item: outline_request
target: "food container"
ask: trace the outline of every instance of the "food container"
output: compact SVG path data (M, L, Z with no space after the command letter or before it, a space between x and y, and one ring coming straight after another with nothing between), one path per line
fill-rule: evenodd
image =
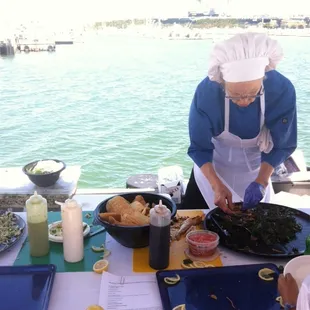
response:
M218 246L219 242L219 238L218 234L215 233L210 231L204 230L200 230L196 231L192 231L186 235L186 240L188 244L190 254L196 257L207 257L212 256L215 252Z
M62 171L66 168L66 164L63 161L54 159L42 159L44 160L39 160L29 163L22 168L22 170L28 177L31 182L40 187L48 187L54 185L58 180ZM45 162L50 162L50 161L54 162L57 164L59 164L59 168L54 171L51 172L33 173L31 169L33 169L37 164Z

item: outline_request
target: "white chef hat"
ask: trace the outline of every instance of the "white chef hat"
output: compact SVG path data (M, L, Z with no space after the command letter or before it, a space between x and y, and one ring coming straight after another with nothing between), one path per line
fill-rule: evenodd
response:
M215 45L211 54L208 75L211 80L219 82L223 80L229 82L242 82L255 80L264 77L266 71L274 70L276 66L283 57L282 49L278 42L270 38L266 34L260 33L248 33L238 34L229 39Z
M298 296L297 305L297 309L302 310L310 310L310 275L308 275L304 280L301 285Z

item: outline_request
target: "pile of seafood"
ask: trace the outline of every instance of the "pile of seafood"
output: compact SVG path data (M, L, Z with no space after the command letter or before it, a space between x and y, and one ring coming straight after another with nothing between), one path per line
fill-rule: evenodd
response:
M247 231L251 235L251 239L255 241L259 241L269 246L277 244L286 244L296 238L296 233L301 232L302 230L302 225L297 222L295 215L298 211L285 207L275 205L271 207L267 207L263 205L259 205L255 209L244 212L237 212L231 215L225 213L220 210L212 215L219 222L223 229L233 232L239 227Z
M196 230L198 226L202 224L203 218L202 216L189 217L185 216L180 216L176 215L176 217L172 219L171 227L170 232L171 237L171 241L177 241L179 240L184 236L191 231Z

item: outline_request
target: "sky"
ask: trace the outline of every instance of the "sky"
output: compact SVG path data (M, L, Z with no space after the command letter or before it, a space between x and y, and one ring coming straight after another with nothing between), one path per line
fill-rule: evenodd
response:
M1 19L5 18L8 21L16 21L37 20L56 23L63 23L68 20L72 23L79 21L90 22L111 19L137 18L150 17L172 17L187 16L188 10L193 10L198 9L197 5L197 1L193 0L88 0L86 1L76 0L0 0L1 13ZM261 14L278 15L280 11L283 14L301 14L307 12L310 14L310 0L295 0L293 1L273 0L208 0L202 0L201 8L209 9L213 7L219 12L228 10L233 14L243 13L251 15L256 14ZM228 1L231 3L227 8Z

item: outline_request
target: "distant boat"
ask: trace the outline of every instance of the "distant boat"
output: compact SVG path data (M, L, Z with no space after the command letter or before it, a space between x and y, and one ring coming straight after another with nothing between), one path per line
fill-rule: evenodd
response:
M59 41L55 41L55 45L71 45L75 42L72 40L57 40Z

